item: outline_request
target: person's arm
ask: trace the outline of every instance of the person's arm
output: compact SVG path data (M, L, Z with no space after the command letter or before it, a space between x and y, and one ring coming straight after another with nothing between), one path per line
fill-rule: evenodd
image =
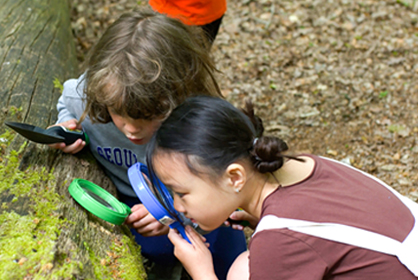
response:
M307 280L322 280L328 269L327 265L317 252L303 239L307 235L299 234L294 236L290 230L265 230L257 233L250 242L250 280L257 280L273 279L294 280L302 279Z
M192 227L186 225L186 233L191 243L191 244L183 238L177 231L170 229L168 237L175 247L174 250L174 254L180 261L193 280L216 280L218 279L214 271L212 256L205 241L205 238L197 233Z
M57 107L58 113L58 119L55 125L59 125L65 127L69 129L78 129L82 130L81 124L78 124L77 118L79 114L80 116L84 108L82 104L82 91L84 86L83 79L82 75L78 80L74 79L67 80L64 84L63 92L61 96L58 101ZM66 153L74 154L79 152L85 147L86 143L80 139L72 144L67 146L63 143L50 144L49 146L52 148L59 149Z
M62 123L72 119L77 119L80 117L84 110L83 100L85 83L84 75L82 75L77 79L70 79L64 82L63 87L63 91L57 103L58 117L56 124Z

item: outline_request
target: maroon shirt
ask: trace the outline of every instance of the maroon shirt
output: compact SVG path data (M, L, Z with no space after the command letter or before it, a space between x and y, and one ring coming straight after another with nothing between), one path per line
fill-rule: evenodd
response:
M355 227L378 233L390 237L399 241L403 241L413 227L415 220L408 208L389 190L377 181L349 167L316 156L308 155L315 160L314 170L308 178L296 184L278 189L267 197L263 203L262 217L270 214L280 217L318 222L337 223ZM417 279L404 265L400 263L397 257L300 233L286 229L275 229L258 232L249 243L250 257L250 279L254 280L279 279L298 279L303 280L326 279L404 280Z

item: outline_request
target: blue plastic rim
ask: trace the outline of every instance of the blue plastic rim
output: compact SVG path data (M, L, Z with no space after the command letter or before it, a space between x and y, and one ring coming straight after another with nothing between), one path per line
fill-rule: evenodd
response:
M141 201L154 218L158 220L161 223L179 231L183 238L189 242L190 242L185 232L184 226L178 221L182 221L181 220L178 215L174 217L164 208L155 196L146 182L146 178L142 175L145 174L149 178L149 174L147 166L141 163L137 163L128 168L128 176L131 184L136 194ZM168 202L167 207L175 214L179 213L174 209L173 203L173 199L168 190L162 183L159 179L158 182L164 195Z

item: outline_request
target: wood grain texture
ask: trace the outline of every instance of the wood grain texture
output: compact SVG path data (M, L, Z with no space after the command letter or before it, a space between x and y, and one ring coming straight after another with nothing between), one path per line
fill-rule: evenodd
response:
M68 187L73 178L84 178L97 184L115 194L114 186L88 151L84 151L75 156L51 149L47 146L30 142L22 146L26 140L17 134L12 141L0 146L0 170L7 170L9 153L22 147L16 172L37 173L45 172L51 175L48 179L30 185L31 192L20 195L13 194L14 184L0 187L0 215L13 212L21 216L45 217L45 213L36 213L35 208L37 198L34 193L42 194L46 190L55 192L61 199L51 210L51 214L65 221L64 225L57 225L54 248L50 253L54 256L51 265L30 271L24 264L16 266L16 269L25 269L30 280L39 277L43 279L101 279L100 269L112 271L108 279L126 279L124 275L133 275L135 279L145 279L141 257L130 263L132 270L122 266L121 261L109 260L113 256L119 259L124 257L111 250L117 246L119 251L134 253L138 248L126 227L115 226L103 221L88 213L77 204L68 193ZM57 79L61 82L77 76L77 60L70 26L68 1L62 0L0 0L0 135L8 130L3 121L15 121L28 123L45 128L56 121L56 103L61 93L59 89L54 87L53 81ZM54 274L68 262L77 263L65 277ZM0 224L0 238L14 242ZM0 262L12 262L16 259L3 259L0 251ZM30 262L31 255L17 257Z

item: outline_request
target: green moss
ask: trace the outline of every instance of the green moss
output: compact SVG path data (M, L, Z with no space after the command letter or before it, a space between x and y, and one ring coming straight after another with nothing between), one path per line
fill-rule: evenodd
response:
M45 182L54 180L52 173L48 173L45 168L40 171L34 171L29 168L23 171L19 169L20 156L25 144L17 151L12 151L5 156L5 148L14 136L7 132L0 136L2 141L0 164L0 194L3 199L9 198L2 202L0 218L0 261L0 279L22 279L27 276L36 279L70 279L78 265L70 262L65 262L59 267L54 267L55 260L54 247L62 227L66 224L66 220L61 218L56 212L57 205L62 198L54 191L48 189ZM30 205L22 214L21 205ZM54 274L50 273L53 268Z
M94 272L97 279L110 279L107 277L111 274L110 273L104 266L103 269L100 265L100 260L90 248L87 242L83 242L83 244L89 255L90 260L93 266Z
M31 276L35 279L66 279L71 279L73 272L78 270L79 265L69 260L58 267L54 267L55 262L54 250L55 242L59 235L59 229L63 222L53 215L48 218L39 218L32 215L21 216L14 212L7 212L0 215L1 230L2 236L0 243L0 250L2 253L0 257L0 279L22 279L26 276ZM50 273L53 268L53 274Z
M115 252L117 257L116 262L118 265L119 272L122 279L135 279L139 275L145 275L144 269L140 270L138 264L137 266L138 261L142 259L141 254L140 247L136 245L136 244L133 238L130 239L128 236L123 236L121 241L115 241L113 247L111 248L113 252ZM123 244L127 244L129 246L123 246Z
M58 205L62 204L65 199L47 186L56 185L53 170L49 172L44 168L40 171L34 170L30 167L25 170L19 170L20 159L26 143L17 151L11 151L6 155L6 148L15 136L8 131L0 137L0 265L0 279L50 279L72 279L83 271L83 265L80 261L76 261L62 252L58 252L56 247L61 231L74 226L74 221L63 218L58 212ZM142 279L146 278L141 262L140 247L136 245L134 240L127 236L123 235L115 239L105 258L96 256L85 241L84 248L88 253L90 261L94 266L95 279ZM79 254L78 250L74 255Z
M93 266L96 279L118 279L122 280L139 279L145 279L146 275L143 267L137 264L142 260L139 246L135 242L133 238L123 235L121 240L115 239L109 251L106 252L107 256L104 258L97 257L86 242L84 242L84 246L89 253L89 257Z
M12 116L16 115L22 111L23 109L22 107L16 108L18 107L12 106L9 108L9 111L11 115Z
M57 77L53 80L54 88L58 88L60 91L61 94L63 91L63 86L59 79Z

